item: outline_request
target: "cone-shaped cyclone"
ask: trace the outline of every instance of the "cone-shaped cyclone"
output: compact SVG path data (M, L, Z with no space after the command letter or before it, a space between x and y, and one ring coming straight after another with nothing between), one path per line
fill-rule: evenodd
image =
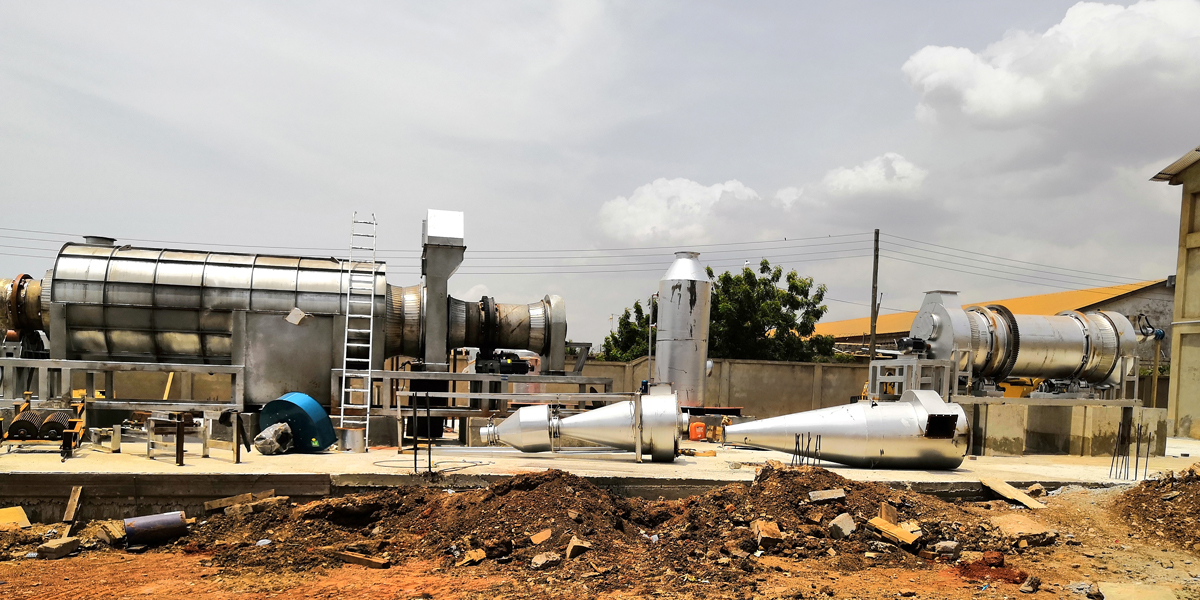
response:
M485 426L480 429L481 440L498 441L524 452L542 452L551 450L550 423L550 410L547 405L522 407L499 424Z
M635 451L636 439L633 401L624 401L562 419L559 425L560 436L572 438L630 451ZM643 396L641 400L642 408L642 450L656 462L669 462L674 459L678 438L679 409L675 394L667 396Z
M955 469L961 464L967 448L968 427L965 414L959 405L943 403L936 393L927 391L907 391L899 402L865 402L798 413L730 426L725 429L725 442L771 449L863 468L930 469Z

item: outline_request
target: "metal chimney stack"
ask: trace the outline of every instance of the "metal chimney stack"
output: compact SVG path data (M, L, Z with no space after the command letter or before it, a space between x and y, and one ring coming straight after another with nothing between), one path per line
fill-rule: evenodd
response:
M862 468L954 470L961 464L968 448L969 425L961 406L944 402L937 393L929 390L907 390L897 402L864 402L803 412L725 427L726 442L770 449ZM819 453L816 442L819 435Z
M704 406L704 399L712 283L705 270L698 260L699 252L684 251L675 253L676 259L661 280L658 297L657 338L655 349L655 382L670 383L672 390L677 392L680 406Z

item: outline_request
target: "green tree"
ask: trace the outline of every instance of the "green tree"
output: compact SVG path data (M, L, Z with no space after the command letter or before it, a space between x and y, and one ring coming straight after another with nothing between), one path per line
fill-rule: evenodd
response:
M793 270L784 275L780 267L771 267L768 260L762 259L757 274L747 265L738 276L727 271L713 280L708 356L714 358L796 361L828 361L834 358L834 340L832 336L814 336L815 325L828 309L823 303L826 290L825 285L814 285L813 278L800 276ZM706 273L713 278L713 270L709 266ZM780 280L786 281L786 287L779 287Z
M648 355L648 344L652 342L650 328L651 315L646 313L639 301L635 301L632 310L632 316L630 309L626 308L616 325L616 329L605 338L599 358L608 361L629 361ZM657 305L651 305L652 312Z

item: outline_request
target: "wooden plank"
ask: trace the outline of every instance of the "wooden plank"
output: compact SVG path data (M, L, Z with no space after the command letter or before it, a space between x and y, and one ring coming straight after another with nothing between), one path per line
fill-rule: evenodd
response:
M233 496L227 497L205 502L204 507L205 511L214 511L226 508L234 505L248 503L253 501L253 493L244 493Z
M879 517L869 520L867 523L878 531L886 538L894 542L909 546L921 538L921 534L908 531L895 524L889 522Z
M1018 502L1031 509L1041 509L1047 506L1035 500L1023 492L1001 480L986 478L980 480L981 484L990 489L999 495L1007 499Z
M383 569L387 569L390 565L388 561L384 559L376 558L357 553L345 551L337 551L333 553L335 557L345 562L359 565L370 568Z
M21 528L29 528L31 524L22 506L1 508L0 511L0 524L14 524Z
M83 486L73 486L62 521L65 523L73 523L75 520L79 502L83 488Z
M898 524L898 514L895 508L886 502L881 502L880 505L879 517L885 521L892 524Z

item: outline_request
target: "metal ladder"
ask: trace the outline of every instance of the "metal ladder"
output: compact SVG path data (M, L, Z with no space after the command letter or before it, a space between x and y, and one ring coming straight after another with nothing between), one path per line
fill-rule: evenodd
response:
M369 436L369 417L372 398L372 380L375 283L379 268L376 258L376 234L377 222L373 213L370 220L359 219L355 211L352 220L349 261L343 263L346 276L346 324L344 338L340 402L337 422L341 428L362 428L364 432L364 445ZM361 358L363 348L366 352L366 358Z

